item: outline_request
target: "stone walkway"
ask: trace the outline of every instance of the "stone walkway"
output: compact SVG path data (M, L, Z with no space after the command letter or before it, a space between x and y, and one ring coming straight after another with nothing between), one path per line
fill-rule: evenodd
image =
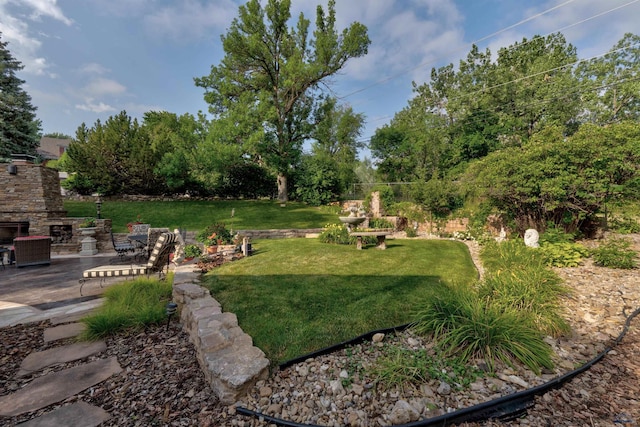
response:
M0 397L0 417L10 417L37 410L66 399L85 389L93 386L122 371L116 358L108 358L82 364L56 372L48 372L34 379L24 387L12 393ZM106 350L106 344L101 341L89 343L76 343L66 344L28 355L23 361L16 376L27 376L42 372L55 365L83 359ZM96 426L110 418L109 412L81 401L73 405L62 407L20 425L27 427L45 427L49 426L84 427ZM61 324L45 329L44 342L56 342L75 337L83 331L83 324L74 322L78 316L78 311L67 317L59 317L55 320Z

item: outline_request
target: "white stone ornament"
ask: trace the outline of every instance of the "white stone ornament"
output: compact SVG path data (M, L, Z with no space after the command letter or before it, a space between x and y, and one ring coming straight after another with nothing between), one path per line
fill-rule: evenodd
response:
M524 238L524 242L526 246L534 248L538 248L539 246L538 239L539 241L539 233L534 229L528 229L525 231Z

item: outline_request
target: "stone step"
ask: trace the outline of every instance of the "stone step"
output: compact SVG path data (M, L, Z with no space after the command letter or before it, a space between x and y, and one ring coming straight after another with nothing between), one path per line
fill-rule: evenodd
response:
M10 417L37 410L75 395L86 389L103 381L113 375L122 371L116 357L106 358L60 371L51 373L35 379L25 386L17 391L0 397L0 416Z
M29 354L23 361L17 374L15 374L19 377L25 376L37 371L41 370L46 367L81 359L105 351L107 347L105 341L98 341L94 342L88 342L76 343L50 349Z
M94 427L110 419L110 414L101 408L89 404L85 402L77 402L70 405L61 407L55 410L41 416L28 421L24 423L18 424L18 427L58 427L62 426L67 427Z
M60 340L69 338L77 336L85 330L85 325L81 323L69 323L45 329L44 332L44 342L48 342Z

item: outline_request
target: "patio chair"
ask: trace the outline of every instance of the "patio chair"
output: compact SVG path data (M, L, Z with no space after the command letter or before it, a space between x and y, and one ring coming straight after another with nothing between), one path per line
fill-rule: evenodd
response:
M147 243L143 250L147 254L149 254L153 248L157 240L162 233L171 232L168 228L163 227L161 228L149 228L147 234Z
M133 224L130 232L127 237L135 247L138 253L135 255L138 256L147 257L149 253L149 245L155 244L155 239L152 243L148 241L148 233L150 228L150 224Z
M120 258L124 259L128 252L135 252L136 246L128 240L116 239L115 235L111 231L111 238L114 249Z
M83 271L80 281L80 294L82 297L82 289L86 281L93 278L99 278L101 288L105 278L120 277L127 277L145 275L148 277L153 273L158 273L158 277L161 278L165 275L165 266L168 271L170 253L175 249L176 244L181 240L179 235L169 232L163 232L157 240L146 264L132 265L108 265L96 267Z

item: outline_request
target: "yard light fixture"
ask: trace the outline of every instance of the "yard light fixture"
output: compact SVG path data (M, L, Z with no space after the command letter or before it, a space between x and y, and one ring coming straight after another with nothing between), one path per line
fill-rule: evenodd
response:
M167 317L167 322L166 329L167 331L169 327L169 323L172 315L176 313L177 309L177 304L173 302L168 302L165 309Z
M101 211L102 201L99 194L98 194L96 199L95 202L97 213L97 219L101 219Z

